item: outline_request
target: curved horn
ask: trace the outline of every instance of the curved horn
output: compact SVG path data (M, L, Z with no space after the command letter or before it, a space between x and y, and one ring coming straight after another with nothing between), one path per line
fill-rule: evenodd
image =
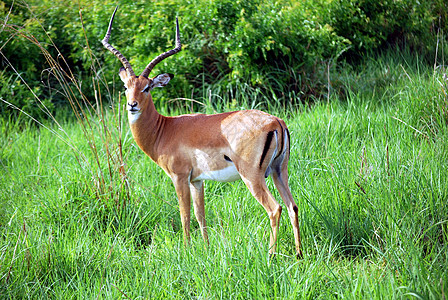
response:
M135 76L135 74L128 60L116 49L108 43L109 39L111 35L111 29L115 14L118 8L118 5L115 9L110 21L108 29L106 34L103 40L101 41L105 48L106 48L110 51L118 58L125 68L129 76Z
M155 66L163 60L168 57L175 54L180 51L182 46L180 41L179 26L178 19L176 16L176 47L166 52L161 54L152 60L147 66L141 74L141 76L143 76L147 78L150 73Z

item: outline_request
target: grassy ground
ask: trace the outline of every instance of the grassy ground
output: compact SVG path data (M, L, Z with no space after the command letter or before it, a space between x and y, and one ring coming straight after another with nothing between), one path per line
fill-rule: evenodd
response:
M60 126L48 124L51 129L2 121L0 131L0 298L114 299L119 298L222 298L226 299L279 298L283 299L388 298L444 299L448 290L448 177L447 84L440 69L433 71L413 59L397 61L396 56L375 58L357 71L341 73L337 79L348 83L344 98L333 95L329 102L319 102L310 107L300 106L286 112L278 108L270 113L284 117L291 131L290 185L299 208L305 259L295 260L292 230L285 212L280 228L278 255L270 260L267 254L269 231L267 215L241 182L225 184L206 182L206 216L209 228L210 247L205 248L196 221L192 223L193 234L191 247L184 247L176 197L170 179L135 146L125 122L121 131L116 111L101 119L93 117L82 122L65 122ZM209 103L205 110L224 110ZM250 106L251 98L236 101ZM269 185L273 191L272 179L268 179Z

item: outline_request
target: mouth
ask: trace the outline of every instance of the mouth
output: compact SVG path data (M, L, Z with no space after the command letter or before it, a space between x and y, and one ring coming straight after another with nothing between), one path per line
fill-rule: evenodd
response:
M133 114L139 113L140 111L140 109L135 107L129 107L127 108L128 112L129 112Z

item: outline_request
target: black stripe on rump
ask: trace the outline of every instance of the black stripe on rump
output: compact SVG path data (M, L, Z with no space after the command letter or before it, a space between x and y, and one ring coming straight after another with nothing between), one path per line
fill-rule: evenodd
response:
M281 133L282 133L281 135L282 139L280 145L281 146L280 150L277 155L276 158L280 156L282 154L284 145L284 138L285 140L284 133L284 129L280 121L279 120L278 118L277 121L278 122L281 129Z
M262 154L261 159L259 165L261 167L264 160L266 156L270 146L275 130L268 132L266 141Z

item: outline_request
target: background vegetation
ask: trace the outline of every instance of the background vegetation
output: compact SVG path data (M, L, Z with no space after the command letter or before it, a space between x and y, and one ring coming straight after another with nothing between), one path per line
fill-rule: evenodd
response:
M83 85L83 92L91 101L95 96L91 76L105 78L103 84L112 88L120 63L104 49L100 42L104 36L111 13L116 5L120 6L114 25L111 41L130 61L138 74L154 56L174 46L174 19L179 16L184 47L181 53L157 66L152 75L168 70L176 76L176 81L161 92L159 99L164 100L182 97L202 99L206 85L220 86L220 95L235 93L238 86L245 85L258 90L268 97L278 98L284 103L307 101L327 95L329 87L339 93L344 88L337 80L328 85L328 72L337 73L337 62L346 59L355 64L368 53L379 51L395 46L409 48L421 55L426 62L434 63L436 53L440 54L447 49L436 49L443 32L447 32L448 3L442 0L417 1L413 0L352 1L348 0L278 1L210 1L206 0L134 1L85 0L73 1L59 0L3 1L0 4L0 12L4 21L0 32L1 62L3 70L0 74L0 96L38 116L40 112L35 98L17 77L17 73L26 75L26 81L50 111L67 104L65 97L59 92L60 88L55 82L45 58L42 54L42 47L53 56L59 55ZM98 69L91 69L95 59L100 63ZM14 66L15 71L9 66L8 61ZM8 108L2 108L2 116Z
M285 119L291 132L290 186L299 207L305 259L294 258L292 230L285 213L281 222L278 255L271 261L267 254L269 227L265 211L252 197L242 182L226 184L206 182L206 211L211 247L204 246L195 220L191 247L184 247L176 197L170 179L134 145L122 109L121 84L116 73L121 64L99 44L116 3L93 1L45 1L0 2L3 18L0 34L1 63L0 85L0 298L84 298L279 298L283 299L322 298L396 298L445 299L448 289L448 217L447 195L448 80L445 62L447 4L443 1L308 1L303 4L290 1L157 1L121 1L111 41L129 58L138 73L153 56L173 46L175 15L180 15L184 51L160 64L154 72L172 72L177 75L167 88L154 91L157 106L163 114L178 114L192 111L208 113L258 107Z

